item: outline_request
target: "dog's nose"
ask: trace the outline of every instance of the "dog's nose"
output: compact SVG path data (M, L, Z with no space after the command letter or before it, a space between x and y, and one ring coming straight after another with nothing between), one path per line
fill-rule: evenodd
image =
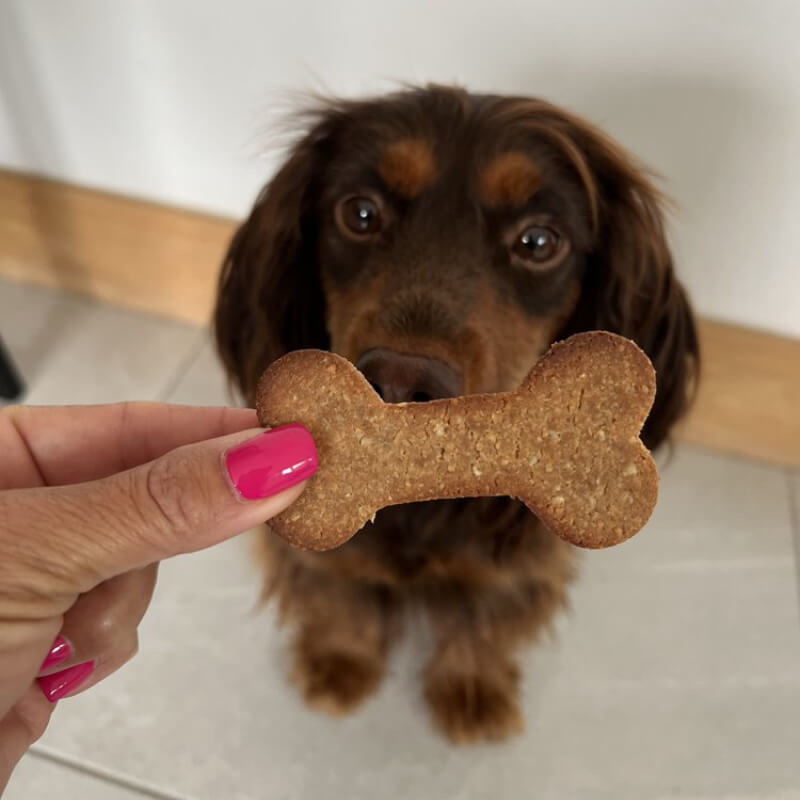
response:
M380 395L385 402L393 403L404 402L423 402L440 398L453 397L461 394L462 384L461 376L447 362L423 356L401 354L388 349L377 348L366 351L358 360L356 365Z

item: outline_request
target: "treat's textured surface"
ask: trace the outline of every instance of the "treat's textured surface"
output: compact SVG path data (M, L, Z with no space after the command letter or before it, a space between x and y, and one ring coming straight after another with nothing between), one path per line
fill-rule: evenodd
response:
M332 353L313 350L295 351L274 362L262 377L256 394L260 424L271 426L300 421L313 435L319 454L319 470L296 503L269 523L271 528L295 546L325 550L349 540L380 508L411 501L506 494L520 499L556 534L579 546L597 548L619 543L641 530L656 503L658 479L654 461L637 436L655 397L655 374L649 360L634 343L611 333L581 333L551 347L514 393L470 395L424 403L385 404L350 362Z

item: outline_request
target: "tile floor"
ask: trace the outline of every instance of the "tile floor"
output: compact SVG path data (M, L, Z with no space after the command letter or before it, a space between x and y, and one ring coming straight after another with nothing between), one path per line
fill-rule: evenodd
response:
M413 638L400 649L380 694L356 717L337 722L304 710L284 681L284 635L275 631L271 612L253 612L259 580L248 562L246 537L210 551L164 563L152 608L141 629L141 652L130 665L91 692L62 704L43 740L19 766L5 800L179 798L201 800L432 798L533 798L537 800L800 799L800 636L796 547L800 542L800 474L681 445L664 469L660 503L647 531L613 550L585 554L571 614L561 619L554 640L525 654L526 735L507 745L453 750L430 731L419 695L420 648ZM205 331L141 314L117 310L64 293L0 282L0 329L30 382L31 403L106 401L131 397L203 404L229 401Z

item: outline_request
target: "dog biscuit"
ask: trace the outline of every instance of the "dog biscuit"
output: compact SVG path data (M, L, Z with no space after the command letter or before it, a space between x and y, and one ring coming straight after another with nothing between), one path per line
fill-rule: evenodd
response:
M260 424L271 427L298 421L311 432L319 452L319 469L298 500L268 524L293 546L322 551L345 543L385 506L436 499L508 495L520 500L553 532L575 545L594 549L614 545L637 533L649 519L657 498L658 476L653 459L638 437L655 397L655 374L649 359L633 342L608 332L581 333L551 347L515 392L461 396L421 403L386 404L352 363L335 354L316 350L293 351L273 363L261 377L256 395Z

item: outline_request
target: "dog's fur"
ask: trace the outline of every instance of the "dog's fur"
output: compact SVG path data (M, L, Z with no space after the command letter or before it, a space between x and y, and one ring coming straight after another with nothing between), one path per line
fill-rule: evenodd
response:
M517 385L551 341L581 330L604 329L633 338L657 367L658 392L643 435L650 448L659 445L687 405L697 374L698 346L692 313L674 271L664 234L660 197L642 171L618 146L585 122L539 100L471 94L456 88L428 87L367 100L326 102L305 118L308 128L234 237L223 268L215 320L218 348L228 373L250 402L259 376L272 360L290 350L310 347L334 350L355 361L371 347L424 356L449 364L461 378L461 392L502 391ZM422 608L430 620L437 644L425 676L425 694L437 726L454 741L501 739L521 728L514 649L544 628L563 604L573 571L571 550L515 501L505 498L423 503L385 509L344 547L327 553L297 552L265 534L268 569L267 593L277 598L283 617L297 625L292 678L308 703L335 713L348 713L378 687L409 608ZM520 260L513 249L524 225L547 225L557 232L563 253L544 268ZM371 197L383 217L380 232L355 239L341 222L341 199L353 195Z

